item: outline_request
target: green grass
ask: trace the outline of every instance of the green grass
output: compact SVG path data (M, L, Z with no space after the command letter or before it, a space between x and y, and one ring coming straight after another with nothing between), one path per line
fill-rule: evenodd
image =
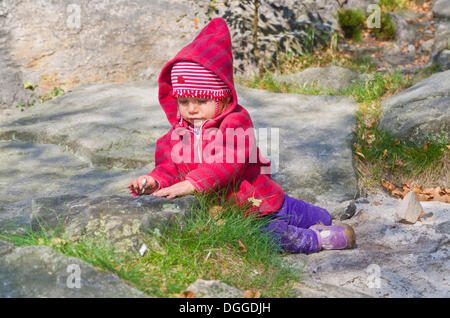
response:
M366 17L364 12L358 9L355 10L351 9L344 10L338 10L337 14L338 20L339 25L340 25L345 37L353 39L355 41L360 41L362 31L364 27L364 24Z
M375 37L380 40L393 40L395 37L395 33L396 29L394 24L390 15L382 11L381 15L380 28L376 28L373 30L375 34Z
M212 201L199 197L200 209L195 212L194 217L186 220L185 228L182 232L177 226L171 226L164 230L162 236L148 235L149 245L151 240L156 240L158 248L153 250L133 265L144 271L150 269L151 275L146 275L147 287L146 291L157 296L176 295L198 278L219 280L244 290L260 291L263 297L285 297L287 290L286 285L298 278L299 273L284 267L281 262L280 253L269 236L262 234L260 228L267 220L244 217L236 207L224 204L225 208L224 213L221 218L212 218L210 214L206 212ZM152 286L151 282L160 277L165 277L161 284ZM245 246L246 252L240 251L239 241Z
M91 237L80 237L72 239L64 236L64 230L60 225L50 229L42 223L40 230L29 230L22 234L1 233L0 238L21 246L36 245L50 246L66 255L79 258L104 271L113 273L149 295L159 297L176 297L197 279L219 280L243 290L249 289L263 297L286 297L290 286L300 279L300 270L286 267L282 261L281 252L269 235L261 232L261 227L269 221L264 218L257 218L243 215L243 209L223 199L223 191L207 195L197 194L197 203L192 207L191 216L182 221L174 222L159 230L143 233L143 239L150 250L142 257L137 253L124 254L116 252L113 246L103 239ZM223 208L223 213L215 218L207 211L218 202ZM240 241L245 247L240 246Z

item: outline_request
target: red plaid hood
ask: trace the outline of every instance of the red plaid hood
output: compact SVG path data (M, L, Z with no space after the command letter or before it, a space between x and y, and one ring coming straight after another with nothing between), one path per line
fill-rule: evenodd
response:
M229 144L227 139L215 139L219 130L224 138L229 130L235 130L240 129L248 131L253 129L253 124L249 113L237 103L237 97L233 81L233 63L230 34L225 21L221 18L216 18L211 21L190 44L184 48L170 61L163 67L159 80L159 101L172 127L169 132L157 141L155 155L155 169L149 173L158 183L161 188L168 187L183 180L189 180L198 192L204 192L229 187L227 196L235 198L241 205L247 205L255 200L249 211L257 211L262 214L273 213L281 207L284 199L284 192L278 184L272 180L267 171L262 174L262 168L270 168L270 162L258 156L259 162L249 163L250 154L259 153L254 137L249 139L248 146L233 142ZM176 99L172 95L171 71L174 64L180 61L192 61L200 64L211 71L222 79L232 91L232 99L225 110L218 116L205 122L198 132L199 140L195 141L194 132L186 128L187 122L183 120L181 124L184 128L180 128L177 118L177 108ZM218 152L220 156L230 150L234 158L234 162L209 162L204 158L205 149L211 145L222 147L223 151ZM182 135L189 137L191 152L187 151L189 160L174 160L172 156L180 151L174 149L181 145ZM239 154L246 158L246 162L241 162L237 159ZM172 139L172 132L177 133L179 138ZM230 188L231 183L237 185L237 189Z
M224 19L220 18L215 18L210 22L190 44L185 47L170 61L163 67L159 79L159 101L168 119L173 127L178 123L176 118L177 110L176 98L172 97L171 69L175 63L182 61L192 61L200 64L214 73L222 79L232 91L232 99L227 108L217 117L205 123L205 128L217 125L225 116L236 108L237 104L237 97L233 81L233 62L230 32Z

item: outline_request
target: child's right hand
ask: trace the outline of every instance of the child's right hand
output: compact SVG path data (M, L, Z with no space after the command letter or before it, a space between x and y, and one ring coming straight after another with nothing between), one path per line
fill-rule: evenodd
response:
M153 177L147 175L143 175L135 179L131 182L129 183L128 188L131 190L128 192L134 195L150 194L154 192L158 187L158 183L156 181ZM142 186L143 182L143 180L147 180L144 187ZM145 191L141 190L145 189Z

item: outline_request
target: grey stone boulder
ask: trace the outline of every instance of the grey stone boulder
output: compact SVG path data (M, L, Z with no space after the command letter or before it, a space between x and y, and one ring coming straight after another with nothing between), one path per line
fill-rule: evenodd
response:
M0 196L0 211L4 204L19 202L25 199L33 199L63 195L129 195L127 185L136 177L148 173L153 167L153 162L138 169L120 169L114 168L110 170L103 167L96 168L88 161L75 155L64 146L9 140L2 140L0 144ZM5 214L0 213L0 221ZM150 154L150 159L154 156Z
M395 40L401 44L402 45L415 42L417 34L413 26L407 23L400 15L391 12L387 14L389 14L395 26Z
M101 240L106 240L112 244L117 252L128 253L134 253L138 251L143 242L142 238L145 231L151 231L155 229L162 229L171 222L177 222L181 227L185 216L189 214L194 201L193 197L189 196L172 200L147 196L138 197L124 196L100 196L65 195L54 197L46 197L18 202L4 206L3 220L0 220L0 228L11 231L15 229L26 229L30 227L35 231L44 231L56 229L62 230L62 236L68 239L89 237ZM20 214L20 219L12 217Z
M443 71L450 70L450 50L442 50L435 58L436 61L439 65L441 70Z
M423 13L412 10L401 9L401 10L396 11L395 13L401 17L406 20L410 20L419 19L423 17L424 15Z
M286 83L298 87L314 87L326 91L334 92L348 88L353 83L359 79L359 77L357 73L345 68L337 66L330 66L328 67L318 67L308 68L298 73L286 75L277 75L273 76L274 80L281 83Z
M435 36L432 47L432 52L430 57L433 62L435 62L439 63L437 59L438 59L440 53L444 50L450 50L450 21L441 21L438 25L435 32Z
M396 43L387 43L383 48L383 52L384 56L387 56L398 55L401 53L400 48Z
M438 1L434 1L434 3L432 9L434 15L439 18L442 19L450 20L450 1L448 0L436 0Z
M420 144L426 141L439 141L444 142L450 138L450 114L448 110L450 103L450 71L446 71L435 74L400 93L385 100L382 104L382 116L379 124L379 128L390 131L393 135L415 143Z
M70 91L70 93L28 110L11 120L7 119L5 124L0 124L0 140L16 140L45 144L55 144L72 153L99 168L140 168L154 162L154 155L149 155L154 149L157 139L168 131L169 124L157 100L157 84L153 82L132 82L125 84L100 84L96 86L82 85Z
M83 83L126 82L136 80L148 80L157 78L163 65L196 36L208 21L207 13L209 0L161 0L155 1L139 0L132 2L120 0L108 3L94 3L88 0L80 0L73 3L62 1L0 1L0 86L0 110L7 107L11 115L18 111L14 106L21 100L25 100L29 95L22 86L22 81L40 85L35 92L41 96L51 91L57 85L66 90L78 86Z
M0 294L0 298L119 298L149 297L147 295L122 281L119 277L109 273L101 273L93 266L77 258L66 256L47 246L37 246L17 247L4 241L0 241Z
M206 280L198 279L185 290L192 292L195 298L243 298L245 297L243 292L237 288L226 284L220 281L212 280Z
M420 49L422 52L431 53L434 42L434 39L431 39L426 41L421 44Z

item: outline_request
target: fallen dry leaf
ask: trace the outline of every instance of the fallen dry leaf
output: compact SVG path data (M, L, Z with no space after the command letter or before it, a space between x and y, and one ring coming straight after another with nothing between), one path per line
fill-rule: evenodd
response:
M407 193L405 193L399 189L397 188L395 188L395 189L391 191L391 194L396 197L399 198L403 199L406 194Z
M414 191L417 195L417 193L421 193L423 188L422 186L417 186L413 188L412 191Z
M245 290L243 293L246 299L247 298L254 298L255 294L252 290Z
M254 198L255 197L250 197L252 198L248 198L248 201L252 203L253 205L254 206L259 207L262 201L262 200Z
M239 253L242 253L247 252L247 248L246 247L241 241L242 240L238 240L239 248Z
M188 290L187 290L180 292L179 298L195 298L195 296L193 292Z
M392 191L396 188L395 185L388 181L384 179L382 179L382 186L387 189L387 190Z
M223 211L223 207L221 206L215 205L217 206L212 206L208 211L208 213L211 217L215 219L219 217L222 213Z
M380 206L382 204L380 202L374 201L373 200L372 205L376 206Z
M410 182L407 182L402 184L402 188L405 190L406 189L410 189L411 187Z
M224 225L224 220L223 219L219 219L216 223L217 226L221 226Z
M416 193L417 199L420 201L430 201L433 199L430 199L429 195L428 195L421 193Z
M442 195L440 195L435 197L434 201L444 202L446 203L450 203L450 195L446 194Z

